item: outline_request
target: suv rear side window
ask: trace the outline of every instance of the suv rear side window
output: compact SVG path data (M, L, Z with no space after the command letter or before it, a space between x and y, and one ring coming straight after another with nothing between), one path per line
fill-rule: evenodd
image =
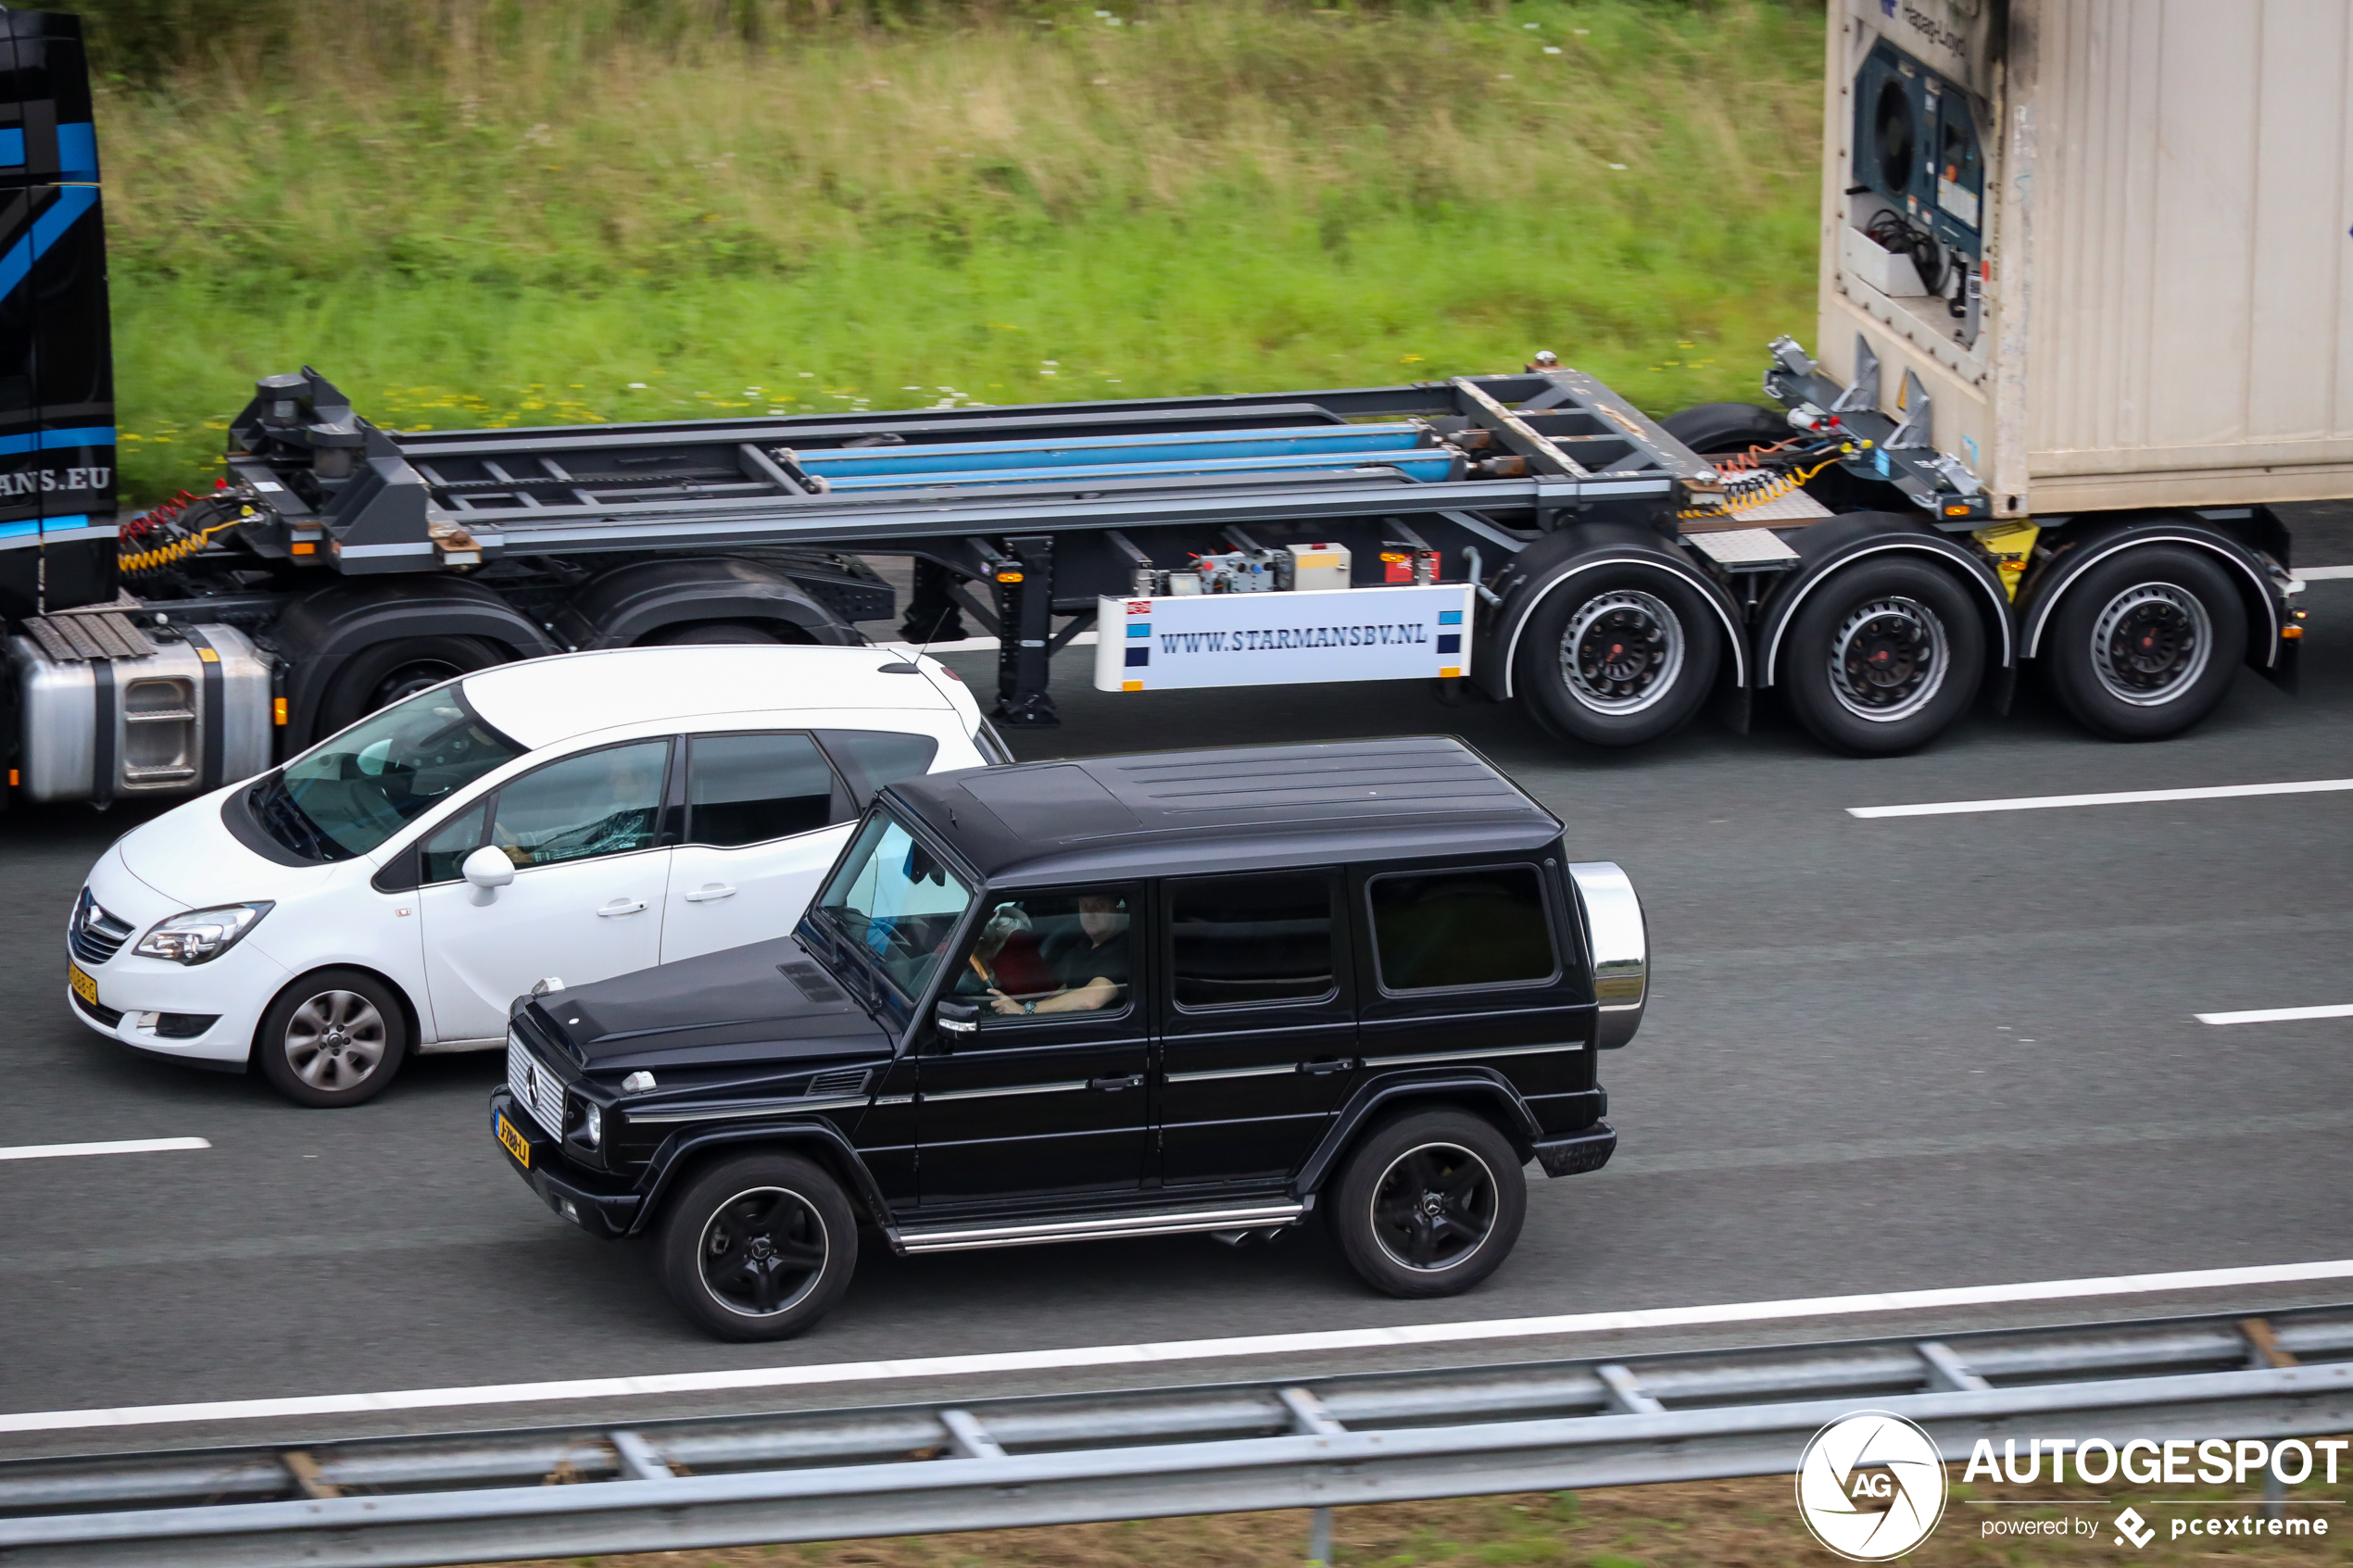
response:
M695 736L689 742L686 786L689 811L686 842L725 847L754 844L824 828L835 820L835 775L814 742L806 734L785 733Z
M1533 865L1480 867L1379 876L1371 881L1368 891L1381 985L1391 992L1539 983L1554 977L1558 966L1541 880Z
M1327 875L1281 875L1203 879L1170 884L1170 926L1173 952L1172 987L1175 1002L1188 1010L1281 1001L1322 1000L1336 990L1330 883Z

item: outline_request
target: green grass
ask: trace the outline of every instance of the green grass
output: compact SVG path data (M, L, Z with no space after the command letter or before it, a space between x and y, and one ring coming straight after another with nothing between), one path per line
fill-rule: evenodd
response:
M544 0L450 0L439 7L362 6L263 44L230 39L167 78L103 88L124 489L140 501L210 477L222 427L260 374L313 363L381 424L421 428L1358 385L1512 368L1546 346L1655 409L1753 392L1768 337L1810 326L1822 17L1818 7L1597 0L1325 12L1254 0L1111 1L1120 26L1089 8L986 11L884 26L868 15L764 28L755 43L673 27L656 37Z

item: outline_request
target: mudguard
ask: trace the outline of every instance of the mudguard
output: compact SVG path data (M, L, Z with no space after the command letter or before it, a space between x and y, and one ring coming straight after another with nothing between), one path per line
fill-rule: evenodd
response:
M1988 636L1989 671L2008 671L2016 664L2018 641L2007 597L1992 565L1967 547L1913 518L1895 513L1864 512L1840 515L1806 528L1790 541L1801 560L1767 598L1759 624L1756 686L1770 686L1778 682L1780 651L1793 617L1817 586L1840 569L1865 558L1893 554L1931 558L1973 586Z
M674 1135L657 1148L637 1187L638 1196L624 1234L634 1236L648 1230L679 1172L699 1153L734 1148L770 1147L812 1154L843 1181L852 1198L878 1225L890 1226L891 1210L880 1187L846 1135L830 1123L813 1119L764 1125L731 1125Z
M2238 584L2247 615L2248 643L2243 662L2268 674L2282 672L2289 662L2283 654L2283 607L2265 563L2253 548L2220 528L2187 515L2158 515L2087 524L2080 533L2073 527L2021 585L2019 605L2022 631L2020 658L2035 658L2051 617L2071 585L2090 568L2127 548L2149 544L2178 544L2208 553L2224 564L2226 576Z
M1401 1101L1435 1102L1480 1101L1502 1114L1502 1129L1525 1157L1547 1135L1529 1103L1502 1073L1485 1067L1447 1071L1403 1072L1378 1076L1353 1090L1292 1182L1293 1194L1302 1198L1319 1189L1341 1155L1378 1112Z
M574 596L556 617L556 629L569 646L581 650L633 646L673 627L705 621L751 621L779 623L804 641L835 646L856 646L862 639L847 622L786 575L762 562L739 558L713 557L636 563L605 572Z
M1494 584L1501 602L1481 608L1478 627L1480 639L1470 679L1480 690L1499 701L1512 698L1516 654L1527 620L1544 599L1580 574L1605 566L1633 563L1673 576L1701 593L1720 618L1729 657L1729 684L1735 688L1750 684L1750 660L1740 609L1721 585L1655 531L1629 524L1583 523L1561 530L1532 543L1514 556Z

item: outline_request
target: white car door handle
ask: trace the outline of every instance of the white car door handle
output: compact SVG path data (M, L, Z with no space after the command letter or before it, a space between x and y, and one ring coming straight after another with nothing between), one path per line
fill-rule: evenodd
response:
M736 890L734 886L711 882L683 895L686 902L701 902L720 899L734 896Z
M598 909L595 912L601 918L610 918L628 915L642 911L648 908L646 901L623 898L617 898Z

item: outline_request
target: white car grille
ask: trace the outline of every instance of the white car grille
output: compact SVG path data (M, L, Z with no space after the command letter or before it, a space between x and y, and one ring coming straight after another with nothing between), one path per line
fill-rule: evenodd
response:
M529 1113L550 1136L561 1137L563 1123L563 1085L556 1074L529 1053L516 1035L510 1031L508 1038L508 1082L519 1108Z

